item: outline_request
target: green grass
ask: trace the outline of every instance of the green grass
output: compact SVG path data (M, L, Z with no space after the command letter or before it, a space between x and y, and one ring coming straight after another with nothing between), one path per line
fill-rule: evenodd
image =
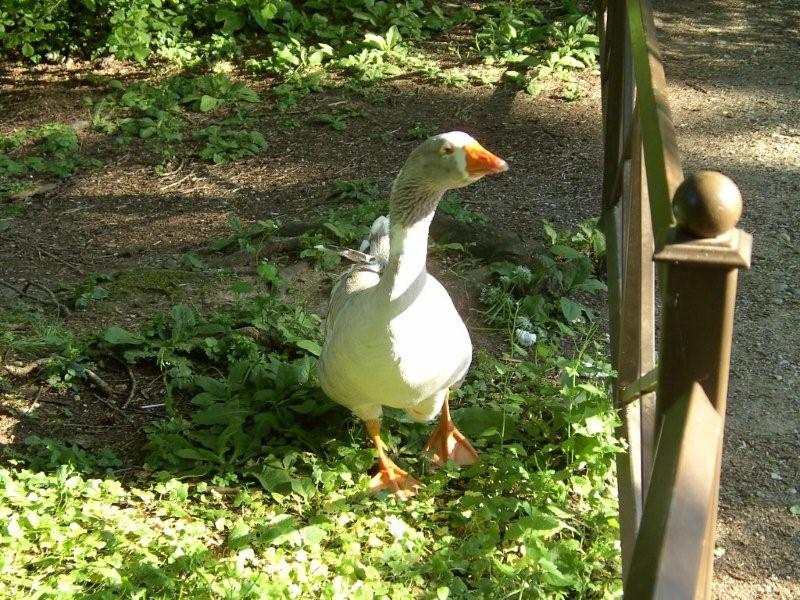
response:
M1 322L0 347L33 357L57 351L68 355L73 375L55 383L80 389L81 367L112 351L132 363L155 366L164 373L168 416L147 426L143 471L108 450L91 453L55 440L33 438L5 453L0 470L0 596L10 598L374 598L615 598L620 590L614 463L619 444L612 435L618 420L607 392L612 373L605 357L606 347L585 301L601 288L593 266L603 254L602 237L590 222L570 234L547 228L551 248L534 268L493 264L495 278L484 293L486 325L504 345L497 355L480 354L463 387L453 395L453 417L479 450L482 462L470 467L433 470L421 450L431 427L412 423L400 412L387 410L383 433L394 457L426 484L415 498L404 502L368 492L368 470L375 461L361 424L319 391L315 371L321 340L319 319L277 293L283 284L275 266L261 260L254 265L255 279L228 284L237 299L207 315L180 303L134 332L115 326L90 336L76 336L29 312ZM223 247L260 243L269 227L246 226L236 221ZM371 182L342 182L339 191L360 207L375 200Z

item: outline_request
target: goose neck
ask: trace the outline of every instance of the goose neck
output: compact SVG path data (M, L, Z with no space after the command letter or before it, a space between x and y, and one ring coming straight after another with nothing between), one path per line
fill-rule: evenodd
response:
M440 192L427 190L423 186L408 185L401 174L393 187L390 203L390 255L388 264L381 282L385 289L390 290L390 299L396 299L423 282L427 273L426 265L429 228L437 205L442 196Z

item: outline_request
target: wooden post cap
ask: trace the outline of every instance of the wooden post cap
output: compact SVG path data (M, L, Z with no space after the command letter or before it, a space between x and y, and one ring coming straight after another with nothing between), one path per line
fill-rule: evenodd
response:
M733 181L722 173L714 171L700 171L687 177L677 188L673 201L673 210L678 226L696 237L703 238L712 238L727 232L735 227L742 213L742 199L739 189Z

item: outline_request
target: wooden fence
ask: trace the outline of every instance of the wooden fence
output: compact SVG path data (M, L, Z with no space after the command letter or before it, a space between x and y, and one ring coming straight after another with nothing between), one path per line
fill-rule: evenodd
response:
M627 440L629 450L618 459L620 515L625 598L632 600L660 599L674 600L710 598L719 477L738 268L749 268L751 237L735 227L743 207L737 185L720 173L705 170L684 178L678 154L650 4L647 0L601 0L597 14L600 32L605 155L602 212L608 250L609 301L612 357L618 376L614 397L622 417L621 435Z

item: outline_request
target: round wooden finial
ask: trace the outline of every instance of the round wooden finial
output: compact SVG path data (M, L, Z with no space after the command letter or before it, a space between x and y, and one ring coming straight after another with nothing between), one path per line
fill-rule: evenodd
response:
M687 177L677 188L673 201L673 210L678 225L696 237L711 238L727 232L735 227L742 213L742 199L739 189L733 181L722 173L714 171L700 171Z

